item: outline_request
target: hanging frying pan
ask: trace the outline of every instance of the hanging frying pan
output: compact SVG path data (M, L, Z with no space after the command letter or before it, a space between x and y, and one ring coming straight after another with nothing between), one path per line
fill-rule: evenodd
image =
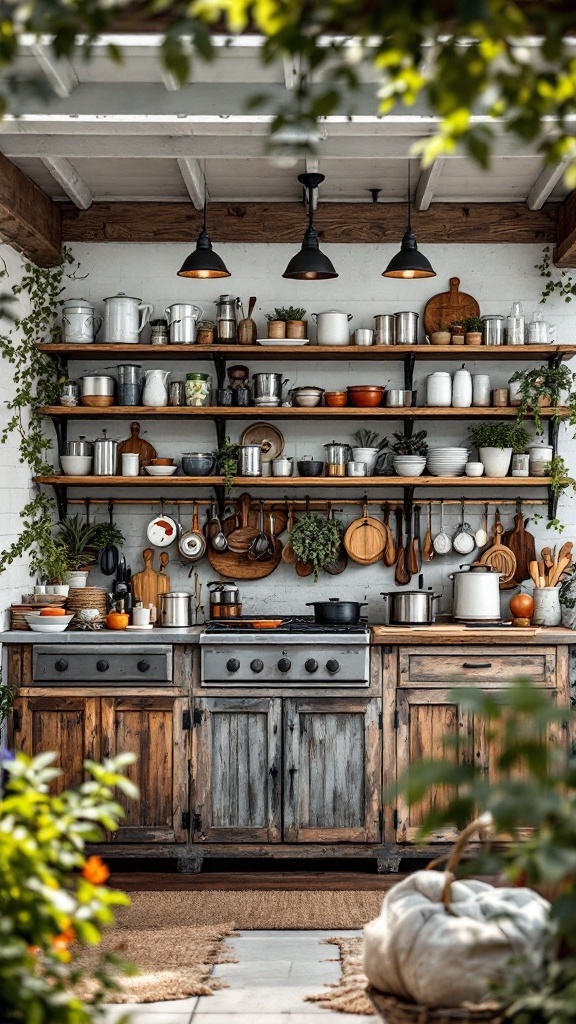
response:
M147 528L147 534L148 540L153 546L161 548L166 547L173 543L178 539L179 531L179 525L173 517L164 514L163 502L162 501L160 515L151 520Z
M181 535L178 544L179 552L182 559L189 564L197 561L202 558L206 550L206 540L202 532L199 528L197 503L194 501L191 527Z

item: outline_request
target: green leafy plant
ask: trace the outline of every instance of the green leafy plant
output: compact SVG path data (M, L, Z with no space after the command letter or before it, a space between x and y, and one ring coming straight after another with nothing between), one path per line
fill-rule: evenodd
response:
M38 574L41 579L45 580L50 584L56 584L61 585L66 583L66 579L71 566L70 566L66 550L64 546L56 542L51 537L51 541L41 551L38 556Z
M512 884L528 886L542 892L552 902L551 917L555 930L544 968L519 987L511 965L510 983L496 993L507 1007L504 1019L519 1024L570 1024L576 1011L576 760L566 741L563 725L574 717L573 712L552 706L549 694L522 679L500 696L461 688L457 699L464 716L474 723L473 735L483 735L491 746L491 772L486 773L483 760L470 755L461 731L459 737L444 737L444 756L438 760L416 763L399 785L412 806L425 802L427 807L419 837L421 841L447 824L462 829L481 811L492 814L494 835L509 841L484 845L460 864L459 874L504 875Z
M136 759L129 753L103 763L85 762L88 779L74 791L66 790L56 795L49 788L61 772L53 766L57 755L48 752L32 759L20 753L15 757L5 754L0 762L7 779L0 805L0 969L0 1018L4 1024L88 1024L95 1019L107 992L120 988L111 972L135 973L127 964L108 954L101 955L92 977L97 981L95 996L85 1003L75 991L86 976L77 957L83 946L98 946L104 928L114 923L113 907L130 903L127 896L104 886L110 872L99 856L87 857L85 843L103 841L104 830L115 831L125 812L114 799L114 787L132 799L139 794L122 770Z
M564 492L570 489L576 494L576 480L570 474L569 470L563 457L559 455L555 455L549 464L548 469L548 474L550 477L550 488L554 497L557 502ZM560 532L564 531L564 524L556 517L548 522L547 526Z
M565 363L557 367L542 366L514 372L508 383L520 382L520 404L518 408L518 418L519 422L529 416L533 418L538 433L542 432L541 403L543 399L556 410L560 403L560 398L563 392L567 392L568 422L572 425L576 425L576 374L569 369ZM555 411L553 417L557 421L565 418Z
M481 317L477 316L471 316L466 318L464 322L465 333L475 333L482 332L484 323Z
M225 493L229 494L238 471L239 449L239 444L231 442L230 437L226 436L223 444L212 452L221 473L224 477L225 483Z
M108 544L120 546L124 543L125 539L120 529L114 524L103 522L86 523L82 516L78 514L71 517L67 517L58 523L56 529L57 540L65 548L69 569L77 569L94 565L97 561L99 552Z
M381 436L376 432L365 428L359 428L352 436L354 442L356 447L367 448L377 448L378 452L384 450L388 444L388 438Z
M428 452L428 445L425 439L428 434L424 429L415 433L411 438L395 432L393 436L396 440L391 446L391 450L397 455L415 455L426 456Z
M557 270L554 266L552 259L552 254L550 245L543 248L542 262L533 266L539 271L542 278L546 279L546 284L543 289L540 301L541 305L545 303L547 299L557 293L568 304L576 294L576 283L571 275L565 270Z
M336 520L330 520L325 517L313 512L306 512L295 522L291 535L292 546L297 559L312 565L314 574L314 582L318 581L320 569L325 565L335 561L339 550L341 538L340 526Z
M469 430L469 437L472 444L478 448L512 448L515 453L519 453L524 450L530 438L529 433L517 422L508 423L504 422L491 423L491 422L474 424Z
M287 308L281 307L275 309L273 314L266 314L266 319L269 321L298 321L303 320L306 313L305 308L285 307Z

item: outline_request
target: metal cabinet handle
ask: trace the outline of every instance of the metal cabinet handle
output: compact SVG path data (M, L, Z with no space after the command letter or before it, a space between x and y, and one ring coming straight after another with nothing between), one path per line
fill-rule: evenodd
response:
M106 659L97 660L96 667L99 672L106 672L109 668L109 663Z
M466 662L461 666L465 669L489 669L492 667L492 663L472 663Z

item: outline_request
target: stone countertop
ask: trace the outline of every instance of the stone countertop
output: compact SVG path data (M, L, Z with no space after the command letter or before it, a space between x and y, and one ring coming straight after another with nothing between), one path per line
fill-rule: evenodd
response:
M58 644L63 645L74 644L131 645L176 644L197 644L200 632L204 629L203 624L184 628L158 628L153 630L125 631L103 629L95 631L87 631L77 630L58 633L41 633L30 630L15 631L11 630L0 633L0 644Z
M555 627L544 627L532 626L525 628L506 626L479 627L445 623L426 626L371 625L372 641L373 645L458 645L462 644L495 645L563 645L576 644L576 631L561 626Z

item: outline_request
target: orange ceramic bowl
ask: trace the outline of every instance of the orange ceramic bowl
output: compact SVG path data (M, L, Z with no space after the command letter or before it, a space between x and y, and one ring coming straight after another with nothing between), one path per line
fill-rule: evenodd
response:
M346 405L347 401L347 391L327 391L324 395L325 405L329 407L342 407Z
M171 458L154 458L150 460L150 465L155 466L171 466L174 464L174 460Z
M385 391L385 387L367 385L365 386L352 386L347 388L350 401L352 406L361 408L368 407L377 407L381 405L383 396Z

